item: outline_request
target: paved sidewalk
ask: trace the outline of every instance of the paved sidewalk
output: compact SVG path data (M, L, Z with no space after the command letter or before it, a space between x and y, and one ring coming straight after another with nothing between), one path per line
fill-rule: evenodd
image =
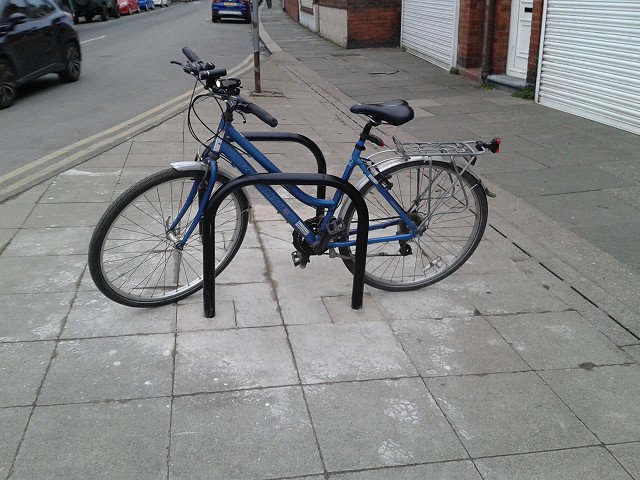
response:
M204 319L200 294L176 305L147 310L127 309L106 300L94 288L86 268L87 245L94 225L110 201L133 182L178 160L191 159L198 146L187 133L184 113L131 140L0 205L0 307L0 479L329 479L333 480L422 479L640 479L640 319L637 311L602 287L597 276L587 276L541 238L568 234L501 189L490 203L489 225L480 247L467 264L444 282L420 291L394 294L367 288L363 312L349 309L351 277L340 261L314 257L306 270L292 268L290 229L254 194L253 220L241 251L218 280L216 319ZM347 111L353 101L331 84L332 69L323 78L271 43L272 54L262 62L263 94L254 100L280 120L278 130L299 132L315 139L326 154L331 174L341 171L362 121ZM264 149L289 171L309 171L314 161L301 147L268 143ZM297 38L298 29L275 9L263 10L266 32ZM497 105L515 101L502 91L476 91ZM445 76L461 90L460 102L470 100L464 79ZM483 159L487 173L506 160L499 156ZM388 128L383 133L409 138L417 132ZM245 130L269 129L250 117ZM430 104L427 93L413 104ZM530 234L533 217L541 232ZM242 80L251 88L252 74Z

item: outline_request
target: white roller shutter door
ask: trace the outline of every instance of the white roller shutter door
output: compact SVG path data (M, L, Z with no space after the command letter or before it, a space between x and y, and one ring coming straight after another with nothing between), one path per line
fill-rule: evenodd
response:
M455 54L456 48L458 7L457 0L404 0L402 10L401 45L407 52L421 57L443 68L448 69L455 64Z
M537 99L541 104L640 134L640 0L548 0L543 23L541 58L538 81Z

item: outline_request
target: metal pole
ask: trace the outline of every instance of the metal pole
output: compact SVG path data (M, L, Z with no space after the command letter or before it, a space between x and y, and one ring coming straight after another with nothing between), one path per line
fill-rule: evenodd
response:
M252 18L253 36L254 58L254 67L255 89L255 93L261 93L260 66L260 57L259 34L259 0L252 0Z

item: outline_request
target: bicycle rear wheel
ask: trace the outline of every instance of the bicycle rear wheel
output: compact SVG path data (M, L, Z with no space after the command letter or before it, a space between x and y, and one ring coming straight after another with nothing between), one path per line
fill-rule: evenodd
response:
M89 245L89 269L95 284L102 293L113 301L132 307L152 307L173 303L190 295L201 288L203 272L200 228L196 228L182 249L177 249L175 245L183 236L198 211L198 195L192 201L178 225L173 230L168 231L180 212L195 182L200 185L207 181L203 171L178 171L174 169L168 169L147 177L126 190L106 211L98 222ZM240 247L247 228L249 203L244 193L240 190L228 196L218 210L215 232L216 275L226 268ZM214 191L230 180L226 175L218 173Z
M425 232L406 242L390 241L368 245L365 272L365 283L379 289L391 291L404 291L418 289L440 281L458 269L471 255L481 240L487 222L488 208L485 192L477 179L469 171L459 175L449 162L423 160L407 161L380 171L392 185L389 192L416 225L427 225ZM369 239L391 236L410 232L396 212L370 181L359 190L368 205L370 226ZM353 231L357 224L357 211L352 203L346 210L342 220ZM342 259L349 270L353 272L355 247L342 247L340 253L350 258ZM374 229L376 224L385 224L385 228Z

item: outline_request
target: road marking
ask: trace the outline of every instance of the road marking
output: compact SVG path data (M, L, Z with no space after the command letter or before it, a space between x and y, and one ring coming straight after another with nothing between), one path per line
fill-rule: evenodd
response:
M103 39L101 38L106 38L106 35L104 35L90 39L82 41L79 43L83 44L96 40Z
M35 172L5 187L0 190L0 198L13 194L21 187L42 178L43 180L49 174L70 164L86 155L96 151L116 141L131 136L130 126L135 126L137 131L144 130L144 127L167 118L167 114L173 115L186 108L184 102L190 98L194 91L190 90L183 94L170 100L131 119L58 150L14 170L0 177L0 184L6 183L8 180L29 172L60 157L64 158L44 168L40 168ZM252 68L253 55L249 55L238 65L227 72L229 77L239 75ZM73 151L88 144L91 145L68 156ZM200 87L196 91L196 95L204 92L204 88Z

